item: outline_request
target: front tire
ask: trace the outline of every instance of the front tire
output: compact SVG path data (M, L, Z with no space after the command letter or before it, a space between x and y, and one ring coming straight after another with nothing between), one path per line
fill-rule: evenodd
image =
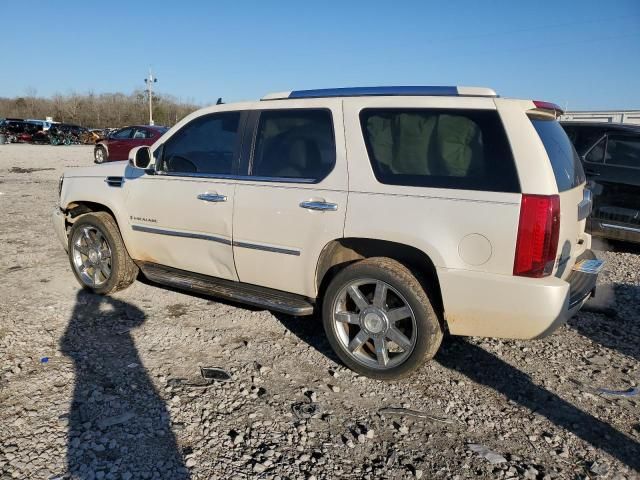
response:
M78 281L83 287L96 293L106 295L125 288L135 281L139 269L127 253L116 223L112 216L105 212L94 212L80 216L73 225L69 233L68 246L69 258L72 269Z
M106 150L105 148L101 146L97 146L94 151L94 155L95 163L99 164L103 163L106 159L107 155Z
M323 325L330 344L337 355L349 368L368 377L384 380L393 380L407 376L436 354L443 337L443 330L428 297L421 284L408 268L396 261L386 257L375 257L357 262L344 268L330 283L324 296L322 309Z

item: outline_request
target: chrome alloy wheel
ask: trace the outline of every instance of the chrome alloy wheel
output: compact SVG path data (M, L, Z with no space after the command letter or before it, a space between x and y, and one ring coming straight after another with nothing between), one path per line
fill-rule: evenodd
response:
M112 272L112 256L110 246L105 236L96 228L92 226L85 226L77 230L74 234L72 241L72 256L74 267L83 283L90 287L99 287L109 280Z
M383 281L372 279L357 279L342 287L333 304L332 324L343 350L356 361L370 368L385 370L403 363L411 354L415 347L417 332L415 314L406 300L395 288Z
M103 163L105 159L105 153L103 148L97 148L95 151L95 159L97 163Z

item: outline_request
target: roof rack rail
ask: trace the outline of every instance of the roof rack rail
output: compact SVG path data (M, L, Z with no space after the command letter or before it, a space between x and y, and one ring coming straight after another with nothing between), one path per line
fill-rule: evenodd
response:
M355 87L301 90L272 93L266 95L260 100L293 99L339 97L376 96L455 96L488 97L499 97L494 90L486 87L442 86L376 86L374 87Z

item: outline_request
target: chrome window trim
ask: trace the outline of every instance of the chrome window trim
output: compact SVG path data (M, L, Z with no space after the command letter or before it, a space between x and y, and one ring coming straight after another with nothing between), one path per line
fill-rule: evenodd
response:
M179 231L169 230L134 224L131 228L133 230L148 233L153 233L163 235L206 240L215 242L231 246L232 242L226 238L209 235Z
M312 184L317 183L314 179L306 178L268 177L264 177L245 175L212 174L198 173L169 173L162 171L156 171L157 174L163 177L179 177L194 178L217 179L226 180L249 181L271 182L284 183L295 183Z
M329 177L335 170L338 163L338 144L336 134L336 125L333 110L328 107L299 107L295 108L288 107L275 109L263 108L258 108L252 111L257 113L254 123L249 127L254 129L251 133L251 141L249 147L248 170L249 174L238 179L252 179L259 182L273 182L290 183L313 184L319 184ZM322 176L316 179L306 178L295 178L256 176L250 175L253 170L253 166L261 120L264 113L281 112L291 112L294 111L320 111L328 113L333 141L334 155L334 159L330 169Z
M586 163L597 165L601 165L605 164L606 151L608 138L608 136L605 132L597 141L595 141L592 145L582 156L581 154L581 159ZM586 159L587 157L595 147L599 145L604 139L605 143L603 153L603 157L601 162L594 162Z

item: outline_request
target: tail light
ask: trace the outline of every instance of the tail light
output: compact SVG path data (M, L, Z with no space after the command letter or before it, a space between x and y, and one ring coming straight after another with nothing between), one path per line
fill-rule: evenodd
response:
M547 196L523 194L521 205L513 274L519 276L539 278L551 274L555 263L559 237L560 221L560 201L558 195Z

